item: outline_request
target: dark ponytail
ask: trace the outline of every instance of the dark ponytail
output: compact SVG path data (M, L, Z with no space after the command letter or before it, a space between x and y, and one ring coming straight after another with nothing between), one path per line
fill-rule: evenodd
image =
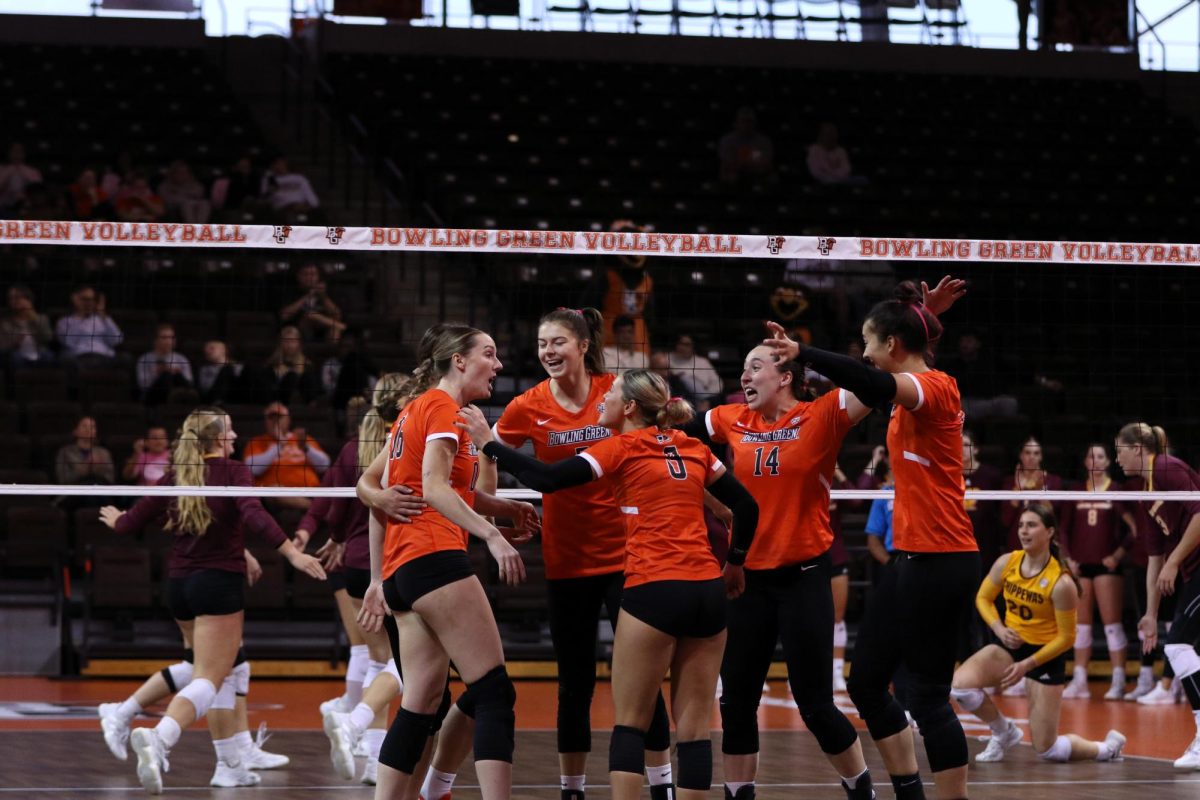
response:
M538 324L554 323L569 329L579 342L587 342L587 348L584 357L585 370L592 375L598 375L606 372L604 361L604 327L602 314L595 308L586 307L580 309L558 308L543 315Z
M936 346L944 330L937 317L924 305L922 291L911 281L904 281L897 286L892 299L879 302L872 308L867 317L867 322L880 339L895 337L908 352L922 354L928 364L932 365Z

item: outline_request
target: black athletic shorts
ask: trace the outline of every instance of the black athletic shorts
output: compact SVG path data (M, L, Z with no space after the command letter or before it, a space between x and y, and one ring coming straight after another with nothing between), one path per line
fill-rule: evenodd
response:
M462 579L475 576L466 552L459 550L445 550L423 556L403 564L384 580L383 585L385 599L389 607L396 612L410 612L414 603L426 594Z
M1109 575L1118 576L1122 575L1119 567L1115 569L1110 569L1102 564L1080 564L1079 571L1079 577L1089 579L1093 579L1097 577Z
M349 596L360 600L365 597L365 593L370 584L370 571L351 567L345 567L343 571L345 587Z
M243 610L246 577L243 573L214 569L208 569L185 577L169 579L167 583L167 605L175 620L189 621L199 616L212 616L233 614Z
M621 610L660 631L678 638L709 638L725 630L727 623L727 605L725 584L722 578L701 581L688 581L678 580L654 581L623 589Z
M327 584L333 593L347 588L346 575L343 569L340 568L332 571L327 571Z
M1066 662L1069 651L1065 651L1050 661L1035 667L1026 673L1026 677L1042 684L1053 686L1063 685L1067 683ZM1018 662L1031 656L1041 649L1042 645L1026 643L1015 649L1005 648L1013 658L1014 662Z

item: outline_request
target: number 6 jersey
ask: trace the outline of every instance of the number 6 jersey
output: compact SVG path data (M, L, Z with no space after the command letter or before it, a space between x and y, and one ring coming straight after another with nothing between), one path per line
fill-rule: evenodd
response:
M712 475L722 464L703 443L677 430L650 427L617 435L594 444L578 455L587 461L598 478L609 476L625 523L626 543L625 586L630 587L650 582L671 580L702 581L721 577L721 570L709 543L703 510L704 491Z
M1021 566L1026 555L1024 550L1016 550L1010 554L1002 576L1002 589L1005 608L1004 625L1015 632L1028 644L1043 645L1054 639L1059 632L1051 595L1057 582L1064 573L1061 563L1052 556L1048 559L1046 566L1033 577L1022 577Z

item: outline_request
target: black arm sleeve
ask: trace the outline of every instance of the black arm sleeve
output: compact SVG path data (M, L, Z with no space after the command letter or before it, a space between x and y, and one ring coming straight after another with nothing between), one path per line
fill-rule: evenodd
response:
M588 483L595 478L591 465L581 457L574 456L553 464L548 464L491 440L483 449L484 454L497 460L499 467L515 476L524 485L536 491L548 493Z
M801 350L798 360L809 364L818 372L828 378L836 385L854 393L864 405L874 408L894 399L898 389L893 375L847 356L828 352L817 348L806 347Z
M759 516L759 509L757 503L748 491L728 470L722 477L707 487L708 491L729 508L733 514L732 542L728 555L727 562L739 567L743 564L755 534Z
M706 417L707 412L699 412L689 422L678 428L683 432L689 436L698 439L711 447L714 443L712 441L707 428Z

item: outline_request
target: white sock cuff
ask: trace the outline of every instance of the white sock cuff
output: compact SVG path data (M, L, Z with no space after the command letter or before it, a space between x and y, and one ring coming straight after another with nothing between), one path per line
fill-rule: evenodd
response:
M244 750L254 745L254 739L248 730L246 731L239 731L234 737L240 749Z
M217 740L213 740L213 744L218 760L229 766L235 766L241 764L240 757L241 748L239 747L235 737Z
M570 776L560 775L560 789L563 791L584 791L586 784L586 775Z
M155 731L159 737L164 747L169 751L177 743L181 735L181 727L171 716L164 716L155 727Z
M840 647L844 648L847 644L847 629L845 621L834 623L833 634L833 644L835 648Z
M669 761L667 764L654 766L646 765L645 770L649 785L654 786L672 783L673 779L672 765Z
M1047 761L1064 763L1070 760L1070 756L1072 751L1070 740L1065 736L1059 735L1045 752L1038 753L1039 757Z
M212 705L216 694L216 689L212 682L204 678L195 679L178 694L191 702L195 709L197 719L202 718Z
M370 660L369 655L369 647L366 645L356 645L350 647L350 656L347 667L346 676L346 681L363 684L369 665Z

